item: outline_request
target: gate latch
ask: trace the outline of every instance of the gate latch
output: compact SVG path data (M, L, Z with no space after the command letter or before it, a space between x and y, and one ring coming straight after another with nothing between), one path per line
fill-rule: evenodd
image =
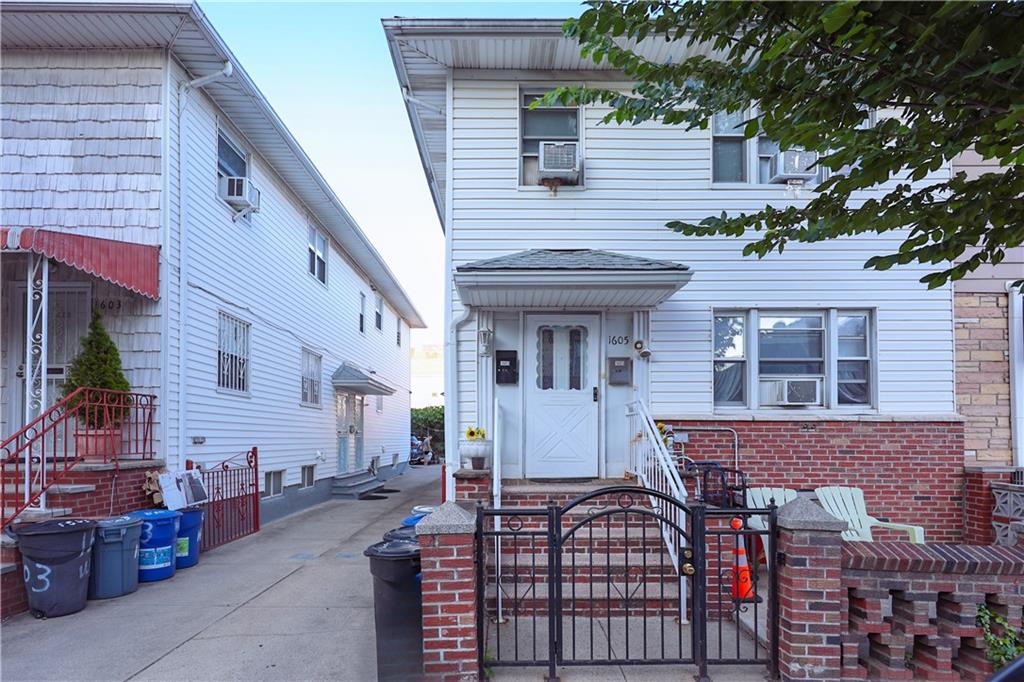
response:
M593 398L593 402L598 402L598 387L594 386L592 390Z

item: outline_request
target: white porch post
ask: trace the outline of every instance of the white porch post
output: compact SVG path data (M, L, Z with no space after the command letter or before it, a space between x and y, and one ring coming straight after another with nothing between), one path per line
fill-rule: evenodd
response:
M24 418L26 425L38 417L48 406L47 388L48 334L48 283L49 259L42 255L30 254L27 275L26 300L26 323L24 375ZM32 493L32 480L31 461L35 454L32 447L26 449L24 466L25 470L24 494L27 503ZM39 485L44 487L46 468L44 443L40 442L38 446L39 463L38 467ZM39 498L40 508L46 508L45 494Z

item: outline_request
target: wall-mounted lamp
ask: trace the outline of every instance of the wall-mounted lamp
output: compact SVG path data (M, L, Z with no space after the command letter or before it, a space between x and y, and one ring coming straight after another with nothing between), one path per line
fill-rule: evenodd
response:
M492 330L486 329L480 329L478 332L478 349L480 357L490 357L493 352L493 338L494 334Z

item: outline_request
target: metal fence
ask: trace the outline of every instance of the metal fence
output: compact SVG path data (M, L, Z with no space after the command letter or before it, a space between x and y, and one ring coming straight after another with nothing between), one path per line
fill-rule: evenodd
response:
M204 517L202 530L201 551L207 551L259 531L260 527L260 515L258 449L254 447L247 452L223 462L211 468L201 468L203 480L210 497L204 505Z

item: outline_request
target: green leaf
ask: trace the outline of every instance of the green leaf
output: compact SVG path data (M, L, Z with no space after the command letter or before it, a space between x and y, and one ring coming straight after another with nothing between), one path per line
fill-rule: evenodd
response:
M855 0L849 0L836 3L830 6L821 19L825 31L831 34L836 32L843 27L853 14L857 4Z

